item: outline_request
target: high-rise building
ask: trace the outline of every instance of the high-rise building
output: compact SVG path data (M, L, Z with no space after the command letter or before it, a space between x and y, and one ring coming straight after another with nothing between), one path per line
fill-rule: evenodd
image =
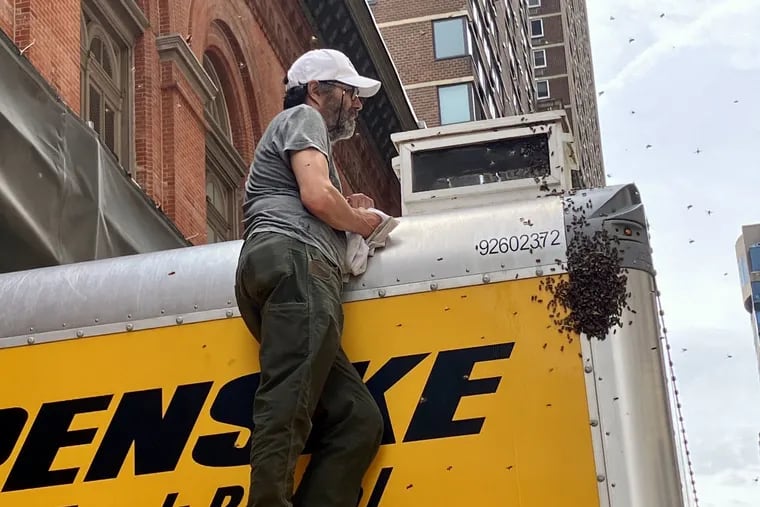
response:
M760 224L742 226L742 233L736 243L736 252L739 270L742 294L742 299L745 309L750 313L756 353L758 358L758 365L760 369Z
M537 110L564 109L567 113L571 129L574 136L580 170L574 173L574 187L603 186L605 182L592 59L585 0L527 0L529 11L529 32L532 49L531 54L537 101Z
M523 0L368 0L378 25L418 118L429 127L447 124L528 113L535 109L535 98L530 58L527 6Z

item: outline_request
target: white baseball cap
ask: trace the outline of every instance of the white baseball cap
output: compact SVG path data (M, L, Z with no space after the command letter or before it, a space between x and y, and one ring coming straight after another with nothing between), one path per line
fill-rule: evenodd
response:
M359 89L359 97L371 97L379 91L381 85L379 81L359 75L348 57L339 51L330 49L318 49L306 52L293 63L287 74L287 89L307 84L310 81L336 81Z

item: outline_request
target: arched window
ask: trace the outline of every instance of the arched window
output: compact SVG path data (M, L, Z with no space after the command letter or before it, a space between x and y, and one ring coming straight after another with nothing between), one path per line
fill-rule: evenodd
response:
M217 93L213 100L209 102L207 108L209 115L215 121L221 132L227 139L231 139L232 134L228 110L223 88L217 72L211 60L208 55L204 54L203 59L203 67L214 84L217 90Z
M228 104L221 78L223 67L215 65L213 56L204 53L202 65L207 74L214 84L217 90L216 96L206 104L206 117L209 128L206 138L206 181L207 243L231 240L239 238L240 195L239 180L234 176L238 173L234 167L242 162L232 143L232 130Z
M126 48L119 45L102 24L83 12L82 64L82 117L92 123L93 128L99 134L102 141L121 162L128 152L125 103L126 103L128 81L125 69Z

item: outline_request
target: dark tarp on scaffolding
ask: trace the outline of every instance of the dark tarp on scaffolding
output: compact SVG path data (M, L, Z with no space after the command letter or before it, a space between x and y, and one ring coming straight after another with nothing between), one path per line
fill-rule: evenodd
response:
M107 148L100 144L96 134L58 99L36 70L0 30L0 172L0 272L4 272L181 247L188 244L181 234L126 173Z

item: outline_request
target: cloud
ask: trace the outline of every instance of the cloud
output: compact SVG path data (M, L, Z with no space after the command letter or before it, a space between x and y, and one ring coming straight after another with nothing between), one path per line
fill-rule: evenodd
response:
M731 434L719 434L706 439L690 440L690 444L695 448L697 456L701 456L700 460L695 466L697 473L704 475L712 475L727 472L733 472L732 477L739 477L741 473L754 470L754 473L760 475L760 463L758 465L756 437L754 442L750 437L758 435L751 427L744 427L742 436L735 431ZM746 477L739 482L746 484Z
M697 485L701 506L706 507L758 507L760 500L760 483L755 483L754 479L760 470L755 469L739 473L735 472L727 472L703 477ZM717 499L717 501L705 501L704 498Z
M670 333L671 351L675 364L675 369L690 449L698 476L698 491L703 478L719 475L725 479L741 477L740 483L747 485L749 475L760 476L760 455L758 451L758 432L760 428L760 411L757 362L749 334L726 329L693 327L680 329ZM760 496L760 487L756 490Z
M607 17L608 10L602 10L602 5L593 1L589 10L595 22L592 37L601 39L600 44L595 44L616 61L626 61L626 55L639 44L649 44L598 88L607 92L623 88L629 83L645 75L663 61L686 48L700 48L703 52L713 51L734 68L745 70L760 68L760 40L756 35L756 20L760 18L760 2L753 0L740 0L673 2L663 2L651 0L630 0L626 3L616 5L618 12L615 21L602 21L602 16ZM627 40L629 35L635 37L636 45L624 44L621 34ZM595 59L605 59L604 55L594 54ZM608 9L613 4L605 2L604 8ZM664 19L659 17L660 12L666 12Z
M684 327L669 333L676 373L691 455L696 475L696 488L703 507L757 507L760 503L760 484L753 481L760 476L760 455L758 451L758 432L760 428L760 404L758 400L758 373L753 344L748 332L743 333L730 329L699 327Z

